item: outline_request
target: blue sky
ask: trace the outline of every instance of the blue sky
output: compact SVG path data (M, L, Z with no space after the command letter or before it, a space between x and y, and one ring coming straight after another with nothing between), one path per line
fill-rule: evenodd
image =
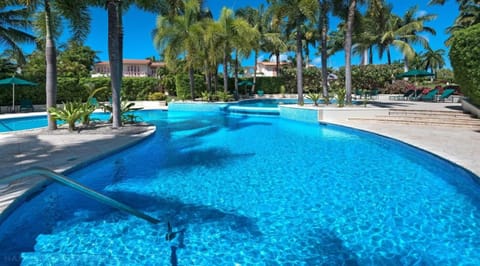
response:
M154 47L152 41L151 33L155 26L156 15L154 14L143 12L135 8L130 8L124 15L124 58L133 59L140 59L152 56L159 57L157 52ZM434 49L444 49L448 52L447 47L445 47L444 42L448 37L445 33L445 29L452 24L458 13L456 1L450 0L443 6L428 6L429 0L403 0L395 1L391 0L388 2L393 3L393 11L400 16L404 14L408 8L418 4L419 12L425 12L438 15L437 19L427 25L437 30L437 36L426 35L430 42L430 46ZM105 9L92 9L92 22L91 31L85 44L99 52L98 55L102 62L108 60L107 45L107 15ZM250 1L240 0L207 0L206 5L213 13L216 18L223 6L235 9L246 6L256 7L262 3L267 3L263 0L254 0ZM344 53L337 53L329 59L329 66L336 67L344 65ZM243 66L253 66L253 59L250 58L242 61ZM395 60L401 59L400 54L392 49L392 59ZM377 57L374 58L374 63L383 63L387 61L385 55L382 61ZM358 64L359 58L353 56L353 63ZM334 24L337 19L333 18L331 28L335 26ZM446 57L447 63L447 68L451 67ZM312 49L311 54L316 53Z

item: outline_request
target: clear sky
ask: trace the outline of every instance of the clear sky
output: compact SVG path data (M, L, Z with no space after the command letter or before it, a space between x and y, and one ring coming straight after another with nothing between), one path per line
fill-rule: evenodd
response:
M141 11L133 7L128 10L124 15L124 58L131 59L140 59L152 56L159 57L158 53L155 49L153 45L151 33L155 26L156 16L157 15ZM445 49L448 55L448 48L444 46L444 42L448 37L445 33L445 29L452 24L458 13L456 1L450 0L443 6L428 6L429 0L389 0L393 5L393 12L398 15L402 16L408 8L417 5L419 12L438 15L437 19L427 24L429 26L434 28L437 32L437 36L425 35L430 41L430 45L434 50L439 49ZM92 9L92 22L91 31L85 44L99 52L98 55L102 61L108 61L107 44L107 14L105 9ZM216 19L219 14L222 7L225 6L234 9L246 6L256 7L262 3L267 3L263 0L207 0L206 5L213 13ZM329 59L329 66L336 67L340 66L344 64L344 53L337 53ZM402 56L392 48L392 60L399 60ZM251 58L242 61L243 66L253 66L253 59ZM382 63L386 62L386 54L381 61L375 54L374 63ZM338 19L332 17L332 31L335 24ZM358 64L359 58L353 56L353 63ZM319 65L320 60L314 60L314 64ZM447 55L446 57L447 67L450 67ZM420 47L416 51L422 51ZM311 54L316 53L312 49Z

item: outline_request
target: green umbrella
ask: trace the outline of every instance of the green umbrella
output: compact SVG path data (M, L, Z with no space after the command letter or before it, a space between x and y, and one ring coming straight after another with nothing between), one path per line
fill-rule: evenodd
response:
M38 84L29 81L14 77L10 77L12 78L8 78L0 80L0 85L12 85L12 98L13 96L12 103L12 109L14 112L15 108L15 85L21 85L34 86Z
M252 84L254 83L248 80L245 80L240 82L239 81L238 85L241 86L245 85L250 86L254 85Z
M396 76L397 78L414 77L419 77L434 76L434 74L424 70L418 70L415 69L399 74Z
M418 70L414 69L403 73L396 75L397 78L414 77L416 82L416 78L419 77L434 76L434 74L424 70ZM416 95L417 90L415 90L415 97L417 97L417 93Z

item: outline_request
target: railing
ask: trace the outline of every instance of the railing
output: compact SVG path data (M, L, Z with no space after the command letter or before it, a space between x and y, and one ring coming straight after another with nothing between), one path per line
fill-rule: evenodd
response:
M80 192L85 195L90 197L97 201L105 204L111 207L121 210L152 223L157 224L161 221L152 217L129 206L93 190L71 179L66 176L59 174L46 168L38 167L34 167L13 175L0 179L0 183L10 183L21 178L36 175L40 175L53 180L64 185Z

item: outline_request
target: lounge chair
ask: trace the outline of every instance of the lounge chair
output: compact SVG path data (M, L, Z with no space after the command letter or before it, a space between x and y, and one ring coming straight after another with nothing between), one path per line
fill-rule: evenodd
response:
M455 89L445 89L442 94L441 94L437 100L440 101L444 102L446 98L447 99L448 98L455 93ZM453 99L452 100L453 102Z
M97 108L99 107L99 103L97 99L94 97L90 98L89 99L89 103Z
M29 99L24 99L20 100L20 105L19 110L20 112L25 111L34 111L34 108L31 100Z
M375 88L373 90L372 88L369 92L369 97L372 99L376 99L378 98L379 90L380 89Z
M438 89L433 89L431 90L427 93L421 96L420 100L425 101L435 101L437 93L438 93Z
M390 100L407 100L413 95L415 91L414 89L409 89L411 90L407 90L403 95L394 95L389 97Z

